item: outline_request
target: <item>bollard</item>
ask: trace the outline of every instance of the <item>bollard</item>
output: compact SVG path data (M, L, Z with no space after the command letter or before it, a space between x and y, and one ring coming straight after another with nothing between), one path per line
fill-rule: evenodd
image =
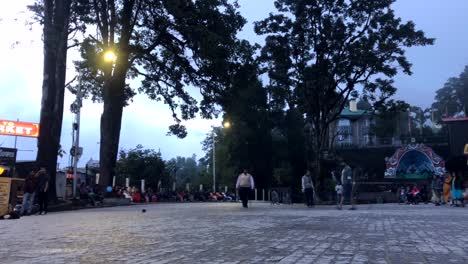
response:
M141 181L141 192L144 193L145 191L145 181L143 178Z
M262 189L262 200L265 201L265 189Z
M116 176L113 176L112 188L113 187L115 187Z
M174 182L173 184L172 191L176 191L176 183Z
M255 200L257 200L257 188L255 188Z
M224 192L227 193L228 187L226 186L225 185Z
M203 184L200 184L199 189L200 192L204 191L203 190Z
M128 189L130 186L129 182L130 184L129 179L130 178L126 178L125 183L125 185Z
M96 184L100 184L99 183L100 174L98 173L96 173Z
M186 191L188 191L189 193L190 189L190 183L186 183Z

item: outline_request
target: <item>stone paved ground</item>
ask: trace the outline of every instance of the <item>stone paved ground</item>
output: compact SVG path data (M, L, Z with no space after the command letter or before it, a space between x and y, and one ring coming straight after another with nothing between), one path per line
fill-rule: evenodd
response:
M274 206L267 204L255 203L248 209L242 209L239 204L225 203L203 203L197 204L164 204L96 209L69 212L51 213L45 216L30 216L18 220L0 221L0 263L219 263L468 263L468 208L435 207L430 205L409 206L405 205L360 205L356 211L343 210L339 211L330 206L308 209L301 205L289 205ZM149 210L144 214L140 212L142 208Z

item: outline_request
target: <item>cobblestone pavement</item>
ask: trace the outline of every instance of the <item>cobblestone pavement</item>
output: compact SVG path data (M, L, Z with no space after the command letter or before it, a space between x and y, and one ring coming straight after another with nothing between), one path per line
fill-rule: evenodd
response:
M431 205L360 205L356 211L345 210L339 211L330 206L326 206L309 209L301 205L275 205L255 203L248 209L240 209L240 204L230 203L164 204L93 209L70 212L50 213L45 216L32 216L14 220L0 221L0 263L237 263L468 263L468 208L435 207ZM146 213L140 212L143 208L147 209Z

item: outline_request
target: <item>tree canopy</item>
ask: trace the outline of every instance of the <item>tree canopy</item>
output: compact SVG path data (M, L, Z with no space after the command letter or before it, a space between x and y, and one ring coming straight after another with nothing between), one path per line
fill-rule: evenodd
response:
M93 0L90 14L91 20L97 28L97 33L86 38L81 48L83 60L77 63L77 68L80 73L80 87L86 88L87 93L94 99L104 101L104 109L101 120L101 166L103 183L110 181L117 155L123 108L137 92L146 93L150 99L164 102L171 109L175 124L170 127L170 133L184 138L187 132L181 122L194 117L199 110L204 118L217 113L213 101L225 83L220 78L222 72L226 72L237 41L236 35L245 23L245 19L237 12L237 4L224 0L200 1L178 0L162 0L154 1L132 0L117 1L113 0ZM203 98L199 106L188 87L198 88ZM103 54L111 49L116 55L115 61L103 62ZM130 86L127 80L137 77L141 78L141 84L138 88Z
M349 1L309 0L292 1L288 0L276 0L275 5L277 11L264 20L255 23L255 31L261 35L266 35L266 43L262 50L262 60L270 81L270 88L277 104L287 103L290 108L297 107L311 125L315 165L319 165L320 153L328 141L328 126L336 120L351 94L359 88L364 98L375 104L381 104L396 91L392 79L400 69L407 74L411 74L411 64L405 56L405 47L431 45L434 40L426 37L423 31L416 30L414 22L404 22L394 14L391 5L395 0L369 1L354 0Z
M468 116L468 64L462 73L457 77L449 78L442 88L436 91L435 101L432 105L433 110L437 111L437 118L439 122L442 116L452 117L457 113L463 112L465 116Z

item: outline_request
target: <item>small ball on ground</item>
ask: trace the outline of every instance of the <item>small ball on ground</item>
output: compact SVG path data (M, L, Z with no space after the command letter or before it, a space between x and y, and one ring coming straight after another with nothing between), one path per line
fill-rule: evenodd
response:
M146 213L146 209L142 209L142 213Z

